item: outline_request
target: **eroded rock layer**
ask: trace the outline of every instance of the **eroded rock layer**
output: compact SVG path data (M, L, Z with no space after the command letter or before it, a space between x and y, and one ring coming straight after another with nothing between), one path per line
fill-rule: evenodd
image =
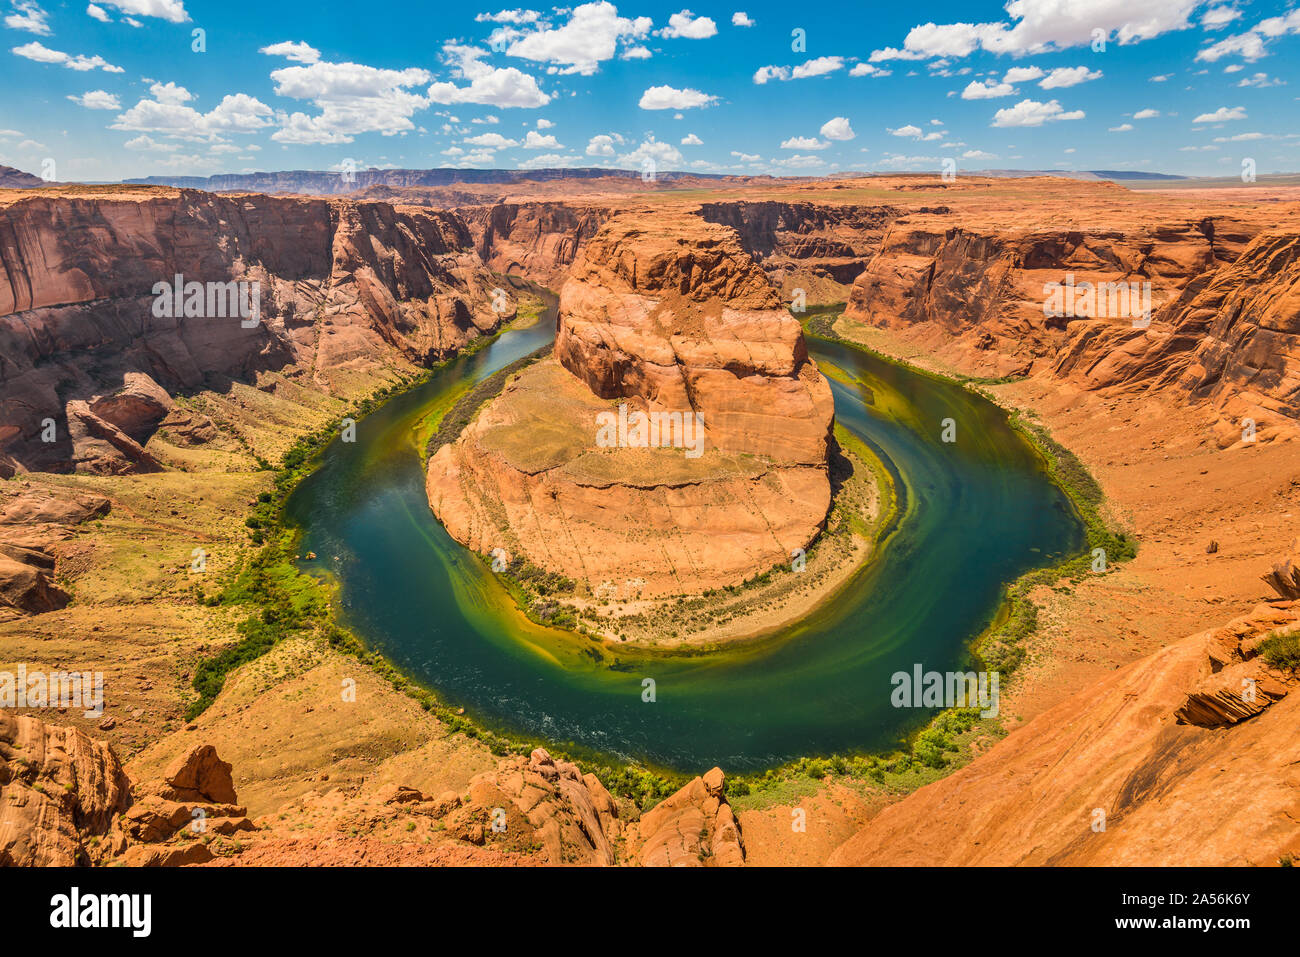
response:
M376 203L205 194L185 190L78 188L66 190L30 190L0 199L0 470L150 471L159 467L143 445L172 410L172 396L207 389L222 391L233 380L253 382L266 370L288 373L327 393L347 393L352 373L394 365L423 364L453 352L510 314L493 307L495 282L473 251L467 227L455 214ZM156 283L173 284L178 275L187 284L259 283L238 301L249 309L238 316L204 307L204 315L169 315L157 306Z
M734 231L690 216L662 214L649 222L640 217L616 217L591 239L562 292L555 356L522 372L454 442L438 450L429 463L428 488L432 508L454 537L484 554L498 548L540 567L586 581L606 595L678 595L737 583L784 560L818 534L831 501L827 464L833 408L829 385L809 359L798 323L784 310L769 278L741 249ZM697 447L688 431L641 448L620 425L602 436L601 424L642 414L677 416L677 422L703 422Z

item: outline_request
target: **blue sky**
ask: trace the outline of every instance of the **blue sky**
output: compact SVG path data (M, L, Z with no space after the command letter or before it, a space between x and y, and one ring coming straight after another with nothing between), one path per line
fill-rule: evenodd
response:
M1248 157L1262 173L1300 170L1300 12L1292 3L1209 0L972 0L907 4L740 2L730 6L594 2L567 8L477 6L372 0L366 3L219 0L0 0L4 97L0 101L0 162L67 181L304 168L597 166L812 175L851 170L932 170L951 157L962 168L1132 169L1206 175L1237 175Z

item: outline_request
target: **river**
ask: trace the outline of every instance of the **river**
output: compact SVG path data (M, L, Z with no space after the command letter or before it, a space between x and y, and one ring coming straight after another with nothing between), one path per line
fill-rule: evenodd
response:
M997 406L959 385L923 375L842 343L809 337L810 353L831 379L838 422L875 449L895 477L901 505L897 525L869 564L814 614L776 636L703 655L685 656L614 649L594 656L592 640L529 623L480 560L450 538L430 512L425 494L420 426L478 381L549 342L554 334L554 309L528 328L510 328L476 354L456 358L437 370L430 380L359 421L354 443L334 441L322 452L319 468L298 486L286 504L286 517L303 531L302 551L320 556L301 567L337 582L341 617L363 640L412 677L489 728L537 736L572 753L640 761L654 767L697 772L717 764L729 771L758 771L800 756L893 750L934 713L891 706L891 676L897 671L956 669L970 663L969 643L996 615L1003 586L1028 570L1053 563L1083 548L1083 528L1064 493L1049 479L1038 455ZM956 442L941 441L944 419L952 419ZM655 679L655 701L642 700L645 678Z

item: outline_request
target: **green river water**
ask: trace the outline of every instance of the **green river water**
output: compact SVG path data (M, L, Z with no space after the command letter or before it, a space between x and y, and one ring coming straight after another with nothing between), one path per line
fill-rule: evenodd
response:
M471 385L549 342L554 334L553 311L532 327L509 329L479 352L450 361L424 383L359 421L355 443L332 442L287 503L286 516L303 531L301 550L320 556L302 568L337 581L342 620L396 666L489 728L538 736L575 754L611 756L681 771L700 771L717 764L730 771L758 771L800 756L892 750L934 713L891 706L891 675L897 671L949 671L970 663L969 644L997 614L1002 587L1027 571L1075 554L1084 546L1084 529L1065 495L1048 477L1039 456L995 405L956 384L932 378L838 342L809 337L809 350L833 384L837 421L873 448L894 478L900 507L896 523L867 566L817 612L775 636L693 657L610 648L595 657L591 639L528 622L481 560L452 540L432 515L425 496L420 429L430 416L444 411ZM945 418L955 420L957 442L939 441ZM644 678L655 679L655 702L641 700Z

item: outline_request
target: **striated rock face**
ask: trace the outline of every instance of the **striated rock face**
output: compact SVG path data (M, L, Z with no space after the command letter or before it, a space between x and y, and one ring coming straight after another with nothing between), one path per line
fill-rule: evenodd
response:
M613 214L611 208L560 202L536 202L532 203L504 203L459 210L466 221L481 259L495 272L522 276L550 288L559 288L568 270L588 241Z
M70 866L98 860L104 850L91 841L108 835L116 816L130 806L130 784L111 748L75 729L48 725L33 716L14 716L0 709L0 866Z
M1052 373L1082 382L1088 387L1172 391L1192 401L1208 401L1216 416L1215 433L1222 447L1294 433L1300 406L1300 233L1273 230L1260 233L1235 260L1204 271L1155 317L1148 329L1136 330L1102 322L1084 323L1054 366ZM1254 424L1253 439L1248 438L1247 420Z
M702 776L694 779L677 792L643 815L637 824L631 843L637 846L636 860L644 866L741 866L746 862L740 830L734 814L723 793L725 781L723 772L716 767Z
M1003 373L1024 370L1041 359L1054 357L1077 327L1099 322L1122 335L1133 330L1132 315L1099 320L1044 314L1045 284L1066 282L1071 275L1074 283L1150 282L1153 310L1176 298L1190 281L1236 258L1258 228L1233 221L1205 219L1156 226L1048 231L1032 227L1010 229L964 224L960 217L937 217L920 210L891 224L875 257L855 282L844 315L853 320L897 329L930 328L942 347L972 364Z
M450 213L372 203L207 194L159 189L79 188L14 194L0 203L0 461L0 469L82 470L96 472L147 471L158 467L143 445L171 410L171 396L206 389L224 390L232 380L251 382L266 369L294 375L327 392L346 391L350 375L402 362L420 364L448 355L509 316L492 310L494 281L472 250L465 222ZM178 274L188 283L258 282L258 323L244 323L244 316L155 316L155 283L172 283Z
M12 496L0 495L0 619L6 614L37 614L66 607L71 597L54 583L60 544L75 534L73 528L82 522L108 514L110 506L108 500L93 495L57 496L35 491L24 491Z
M1084 689L1012 733L966 767L887 808L830 857L830 864L899 865L1275 865L1280 857L1300 851L1300 751L1294 732L1300 711L1295 674L1269 671L1253 650L1266 633L1300 624L1300 607L1291 601L1261 605L1246 617L1170 645Z
M498 548L540 567L585 581L603 595L618 597L682 594L735 584L786 560L818 534L831 503L827 461L834 410L829 385L809 360L798 323L782 308L772 283L739 246L734 231L685 215L662 214L649 223L642 217L613 218L589 243L562 292L555 356L520 373L455 442L438 450L429 463L428 489L431 506L453 537L484 554ZM601 431L601 422L659 413L678 416L680 442L638 447ZM703 432L690 436L683 428L702 416Z

